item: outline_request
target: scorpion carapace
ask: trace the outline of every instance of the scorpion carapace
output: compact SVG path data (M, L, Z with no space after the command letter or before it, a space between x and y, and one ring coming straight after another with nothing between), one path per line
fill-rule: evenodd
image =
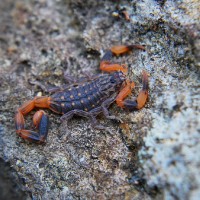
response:
M128 52L134 48L143 49L144 51L144 47L140 45L123 45L119 46L115 46L106 52L101 61L100 65L100 69L111 73L105 74L101 74L91 78L86 81L70 85L50 96L36 97L32 100L28 101L18 108L15 115L16 133L21 137L32 142L41 143L45 142L48 132L48 115L42 110L37 111L33 117L33 124L39 131L26 130L24 116L35 108L47 108L58 114L62 114L61 120L68 120L74 116L72 115L79 115L90 119L94 127L100 129L105 129L105 127L97 123L96 117L99 113L103 113L106 118L113 119L118 119L118 118L109 114L108 107L116 100L117 105L130 111L140 109L145 106L148 96L148 75L144 70L142 73L142 82L143 86L138 96L135 100L129 99L125 99L131 94L132 90L135 86L135 83L126 78L127 70L126 66L111 62L112 56L115 55L120 55Z

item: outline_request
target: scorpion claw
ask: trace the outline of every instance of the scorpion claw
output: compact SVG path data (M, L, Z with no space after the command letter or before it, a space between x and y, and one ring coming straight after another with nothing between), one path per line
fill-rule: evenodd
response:
M126 84L126 85L121 91L118 95L116 99L117 104L121 107L129 110L130 111L141 109L145 104L147 100L148 96L148 75L144 70L142 73L143 78L142 81L143 86L141 91L140 91L138 96L136 100L124 100L127 96L131 94L131 91L134 87L134 83L129 81Z
M24 124L25 124L23 115L21 115L23 114L19 111L18 110L15 116L15 123L16 131L18 131L24 129Z
M129 110L130 111L138 110L138 104L136 99L135 101L131 100L128 99L124 101L124 108Z
M24 120L23 116L19 111L16 115L16 131L18 135L22 137L22 138L27 140L31 142L42 143L44 143L48 133L48 127L49 121L48 117L44 111L39 111L34 115L34 119L33 120L35 125L38 129L39 131L37 132L29 130L25 130L24 127Z

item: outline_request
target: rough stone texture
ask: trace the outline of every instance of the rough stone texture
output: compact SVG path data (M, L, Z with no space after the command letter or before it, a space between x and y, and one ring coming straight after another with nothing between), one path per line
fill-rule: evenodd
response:
M200 48L199 31L199 1L185 0L176 2L167 0L159 1L148 0L142 1L101 1L40 0L30 1L18 0L14 1L8 0L0 4L0 71L1 75L0 84L0 140L1 148L0 155L3 160L9 163L23 181L19 183L23 191L30 192L33 199L149 199L153 198L178 199L197 199L200 191L200 183L198 179L200 158L199 153L199 69L199 52ZM61 123L58 115L47 111L50 117L51 123L48 139L46 145L35 145L24 141L15 134L15 129L13 120L14 112L23 102L37 95L47 95L34 83L39 82L48 87L65 84L64 73L80 77L83 73L98 73L99 59L105 49L113 45L138 43L146 45L146 52L137 50L127 55L114 60L129 65L130 77L139 87L141 83L141 69L146 69L150 75L150 95L149 100L145 108L136 112L128 113L114 106L110 109L112 113L121 117L125 123L121 124L117 122L106 120L101 115L98 120L113 131L113 136L105 132L92 129L87 119L74 118L68 123ZM31 122L32 113L26 117L26 127L32 127ZM129 13L130 21L126 21L122 11ZM132 95L138 94L138 86ZM143 146L139 154L140 162L137 155L141 146Z
M19 183L21 183L21 181L18 176L16 172L9 166L9 164L4 162L4 160L0 159L0 199L3 200L11 200L9 199L22 200L29 199L27 194L19 188Z
M140 152L140 159L147 183L151 187L155 186L163 189L164 199L199 199L200 195L200 183L199 179L200 169L200 125L199 102L200 98L199 69L200 56L199 58L200 42L199 27L200 15L200 1L177 1L177 3L167 0L163 6L164 13L159 11L160 7L149 6L150 13L158 12L159 14L155 17L161 18L168 26L164 36L162 36L163 40L156 40L156 50L158 51L152 65L156 66L152 75L155 83L150 86L155 91L151 93L151 98L153 103L151 107L153 120L152 126L144 140L145 145ZM159 46L163 49L159 50L166 52L162 56L158 56ZM141 2L140 7L145 6ZM151 60L155 56L150 56Z

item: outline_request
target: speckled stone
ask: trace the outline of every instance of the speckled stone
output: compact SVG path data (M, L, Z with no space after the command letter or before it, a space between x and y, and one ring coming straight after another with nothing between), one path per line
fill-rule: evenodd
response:
M2 128L0 140L0 157L9 163L23 181L19 182L21 189L29 193L32 199L169 199L195 199L200 192L200 184L198 179L199 169L198 165L200 157L199 152L199 102L199 38L199 1L158 1L154 0L136 1L102 1L36 0L7 0L0 4L0 124ZM60 121L60 116L47 110L51 121L49 134L46 145L37 145L26 142L16 135L13 118L16 109L25 101L31 99L38 94L47 95L36 83L41 83L44 87L60 86L66 83L64 75L68 74L76 77L80 77L90 73L95 74L99 73L99 62L104 50L113 45L122 44L136 44L146 45L146 51L135 50L126 56L114 58L114 62L125 63L129 68L129 78L135 81L137 87L133 92L133 96L137 95L141 85L141 73L144 68L149 74L150 93L148 103L142 110L131 113L126 112L116 106L110 108L111 113L124 120L123 124L99 116L98 121L113 131L112 135L104 131L94 130L86 119L74 118L67 124ZM31 121L32 113L26 117L26 128L32 128ZM124 18L123 10L129 15L129 21Z

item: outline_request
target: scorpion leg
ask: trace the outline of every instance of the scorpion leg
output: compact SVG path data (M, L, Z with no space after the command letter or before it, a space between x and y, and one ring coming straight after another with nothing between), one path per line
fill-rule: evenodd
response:
M118 55L126 53L134 49L138 49L145 50L145 47L142 45L133 44L131 45L125 45L113 46L111 49L112 53L116 55Z
M79 79L77 79L72 76L65 73L64 76L64 77L68 83L60 86L56 86L50 87L52 86L46 86L42 83L38 81L29 81L31 84L39 86L43 91L50 93L58 92L63 90L67 89L73 85L79 85L77 84L82 83L88 81L88 78L87 77L83 77Z
M74 115L78 115L79 116L84 117L91 120L93 126L97 127L96 125L97 123L96 116L99 112L99 108L98 110L97 108L95 112L88 112L81 110L74 110L70 111L62 116L61 119L62 121L65 120L67 121L71 119Z
M70 84L75 84L79 82L80 81L76 78L70 75L66 72L65 71L64 76L65 80Z
M101 106L102 108L103 113L106 118L109 119L113 119L121 122L122 124L122 122L121 118L117 117L118 116L110 115L108 109L108 108L110 105L110 104L114 102L116 98L116 95L112 95L114 96L104 101Z
M90 113L82 110L72 110L68 112L61 117L62 122L64 120L68 121L69 120L75 115L77 115L83 117L88 118L88 119L93 117L94 116Z
M70 111L62 116L61 119L62 120L66 120L68 121L70 119L75 115L76 115L87 118L91 120L91 125L95 128L101 130L105 130L109 132L110 133L111 133L110 129L109 129L106 127L98 123L97 118L96 120L96 115L98 115L102 110L101 106L96 108L88 112L81 110L74 110Z
M129 111L141 109L145 104L147 100L148 96L148 75L144 70L142 74L143 76L143 81L142 79L143 86L141 91L140 91L138 96L136 100L124 100L127 96L131 94L131 92L135 85L133 82L128 81L126 84L126 85L118 95L116 99L117 104L121 107L129 110Z
M29 81L30 83L39 87L44 91L50 93L56 92L60 91L64 89L68 86L69 88L69 85L58 86L54 86L52 87L46 86L42 83L38 81Z
M90 81L98 77L97 75L92 74L89 72L83 72L84 77L76 78L75 78L72 76L66 73L65 72L64 76L67 81L68 82L72 85L78 85L79 83L83 83L89 81Z
M127 69L126 65L115 64L111 63L111 58L112 60L113 55L120 55L128 52L135 48L145 50L144 46L140 45L122 45L118 46L114 46L109 50L107 50L105 54L101 60L100 67L101 70L108 72L119 71L123 71L121 72L127 73Z
M36 128L38 128L38 132L37 132L30 130L26 130L25 128L25 124L24 115L28 114L28 113L36 107L49 108L49 102L50 98L48 97L37 97L25 103L19 108L18 107L17 111L15 115L15 119L16 133L22 138L32 142L43 143L45 140L47 136L48 132L48 124L49 122L48 117L45 112L41 110L36 112L33 118L33 122Z

